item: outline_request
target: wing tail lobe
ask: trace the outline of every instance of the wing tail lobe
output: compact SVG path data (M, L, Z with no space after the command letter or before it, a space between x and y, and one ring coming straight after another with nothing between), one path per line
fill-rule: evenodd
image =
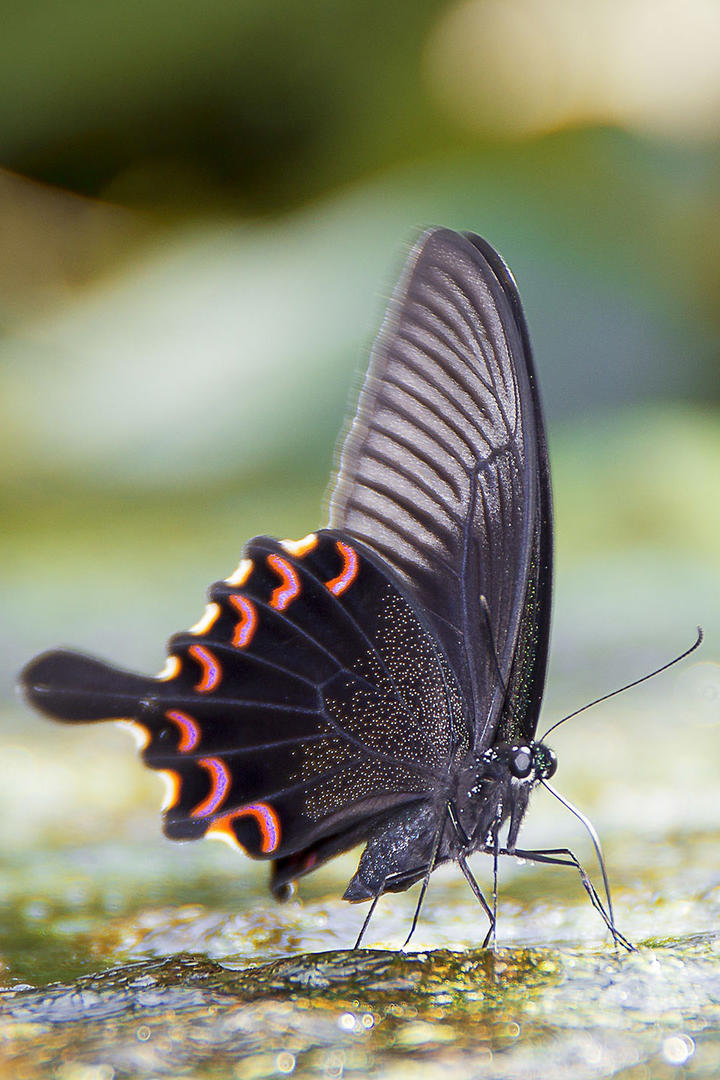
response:
M20 678L20 684L26 698L31 705L53 719L63 722L92 722L111 719L126 719L135 717L143 700L157 690L158 680L119 669L96 658L69 650L61 649L44 653L32 660L24 669Z

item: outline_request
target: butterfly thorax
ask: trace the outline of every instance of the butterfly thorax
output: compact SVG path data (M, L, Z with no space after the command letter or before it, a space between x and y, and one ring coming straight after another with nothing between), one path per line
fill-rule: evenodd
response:
M508 825L504 848L513 852L532 788L555 773L556 761L554 752L541 743L531 742L525 745L498 743L458 771L458 782L453 791L437 791L433 799L419 801L399 810L371 834L357 870L345 893L345 898L353 901L370 899L381 892L403 891L425 876L428 869L476 851L494 851L503 825Z

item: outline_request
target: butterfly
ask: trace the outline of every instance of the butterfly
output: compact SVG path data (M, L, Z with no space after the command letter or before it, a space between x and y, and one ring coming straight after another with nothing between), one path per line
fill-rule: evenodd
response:
M80 653L60 649L36 657L21 674L27 700L61 722L128 721L138 736L145 765L164 774L168 788L163 821L166 836L180 841L215 836L272 865L270 888L281 899L299 878L364 841L365 847L343 897L374 904L383 893L406 890L441 864L456 860L488 916L492 933L496 917L471 874L466 858L479 850L497 858L502 854L574 866L616 941L626 943L614 926L608 891L606 908L569 850L525 851L516 845L531 791L555 773L556 755L535 737L548 658L553 558L552 501L546 435L528 334L515 282L496 250L476 235L437 228L424 232L411 252L375 345L356 413L343 444L326 527L295 542L258 537L248 543L236 572L211 587L205 614L194 627L169 639L167 666L156 678L132 673Z

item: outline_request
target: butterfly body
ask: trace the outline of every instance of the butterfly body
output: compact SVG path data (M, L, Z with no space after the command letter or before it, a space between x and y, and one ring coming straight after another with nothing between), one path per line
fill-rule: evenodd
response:
M487 753L467 766L447 789L436 792L432 802L404 810L371 835L356 872L343 896L352 901L372 899L386 891L403 891L425 876L429 868L479 852L494 853L498 845L500 830L508 822L509 828L505 852L512 854L532 788L543 778L551 776L555 769L554 754L540 744L522 748L506 744ZM514 775L512 763L520 757L532 760L531 773L521 778ZM442 833L438 836L438 823L446 823Z
M411 254L376 346L353 423L346 437L330 508L330 526L298 541L251 540L235 573L211 587L205 615L195 627L170 639L165 671L155 678L136 675L65 649L40 656L22 674L29 702L56 719L70 721L127 720L140 738L144 763L165 775L168 785L163 828L172 840L216 836L272 863L271 890L281 897L293 881L364 840L367 845L344 897L356 901L407 888L440 864L478 851L499 852L501 829L508 829L503 849L512 854L531 789L556 768L553 753L535 740L549 641L552 557L551 495L545 434L527 332L514 282L499 256L480 238L437 229L425 233Z

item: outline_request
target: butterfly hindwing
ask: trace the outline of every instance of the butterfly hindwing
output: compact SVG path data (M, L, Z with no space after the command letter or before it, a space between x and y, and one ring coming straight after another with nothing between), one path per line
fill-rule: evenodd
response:
M342 533L322 531L296 544L257 537L247 547L242 572L210 588L208 611L195 630L176 635L169 642L169 675L141 700L133 719L145 737L144 762L167 776L170 792L164 819L165 832L176 840L216 834L238 843L255 857L287 858L314 848L317 858L365 837L376 814L405 802L429 797L446 775L458 747L469 745L470 731L456 682L431 632L373 554Z

